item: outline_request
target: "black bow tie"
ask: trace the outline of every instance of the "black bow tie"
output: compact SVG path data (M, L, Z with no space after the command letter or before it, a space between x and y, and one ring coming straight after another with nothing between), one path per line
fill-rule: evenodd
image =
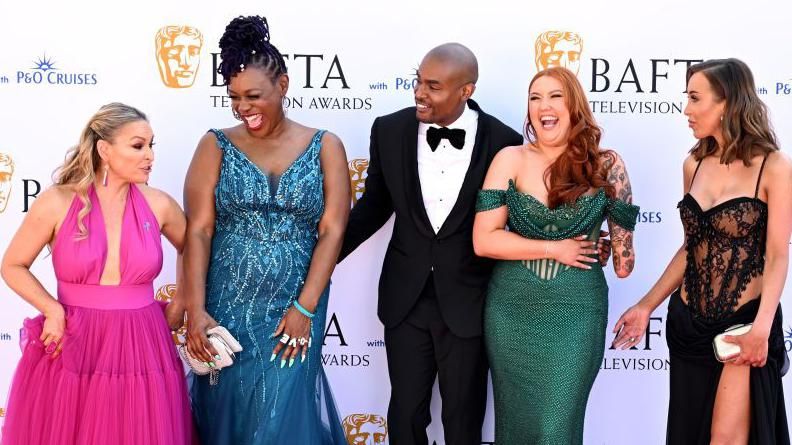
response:
M439 128L433 127L429 127L427 131L426 139L432 151L434 152L442 139L447 139L453 147L459 150L463 149L465 140L465 130L459 129L451 129L444 127Z

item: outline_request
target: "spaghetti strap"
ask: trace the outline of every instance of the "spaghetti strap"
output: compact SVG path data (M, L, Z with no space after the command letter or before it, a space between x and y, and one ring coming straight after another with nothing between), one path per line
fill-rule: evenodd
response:
M701 165L703 158L699 160L697 166L691 179L691 181L689 185L689 188L692 188L693 183Z
M767 158L769 157L769 154L764 157L764 158L760 168L759 174L757 180L754 198L758 198L758 195L761 179Z

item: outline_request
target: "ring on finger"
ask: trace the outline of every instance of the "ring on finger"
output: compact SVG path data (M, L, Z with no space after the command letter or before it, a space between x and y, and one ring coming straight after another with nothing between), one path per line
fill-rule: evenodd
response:
M292 347L296 347L297 343L297 338L292 338L288 343L288 345Z
M289 342L290 338L291 337L287 334L285 333L281 336L280 341L281 343L286 344Z
M630 337L629 340L629 342L634 342L636 340L635 337Z
M46 354L51 354L55 352L58 346L58 342L54 340L53 340L46 346L45 351Z

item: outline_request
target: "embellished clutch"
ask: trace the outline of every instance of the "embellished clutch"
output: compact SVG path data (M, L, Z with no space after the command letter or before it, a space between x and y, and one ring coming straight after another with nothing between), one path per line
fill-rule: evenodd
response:
M727 362L735 359L740 352L740 345L735 344L724 341L724 336L739 336L747 333L752 329L752 324L740 324L729 327L721 333L715 336L713 340L713 347L716 359L721 362Z
M204 362L193 357L189 352L186 345L180 345L178 351L181 358L190 368L195 375L205 375L210 374L210 384L213 385L217 384L220 370L233 365L236 353L244 350L237 340L232 336L228 330L221 326L217 326L207 331L208 340L217 352L218 356L214 360L214 366L211 366Z

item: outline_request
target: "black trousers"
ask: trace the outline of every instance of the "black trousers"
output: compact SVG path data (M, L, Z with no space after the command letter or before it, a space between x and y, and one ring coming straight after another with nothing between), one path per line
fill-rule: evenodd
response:
M442 318L436 297L433 278L429 277L419 300L403 322L395 327L385 330L385 343L391 387L391 396L388 411L388 425L391 445L428 445L426 429L431 422L430 406L433 384L437 376L442 400L442 419L446 445L480 445L482 426L486 408L488 366L482 337L460 338L451 332Z

